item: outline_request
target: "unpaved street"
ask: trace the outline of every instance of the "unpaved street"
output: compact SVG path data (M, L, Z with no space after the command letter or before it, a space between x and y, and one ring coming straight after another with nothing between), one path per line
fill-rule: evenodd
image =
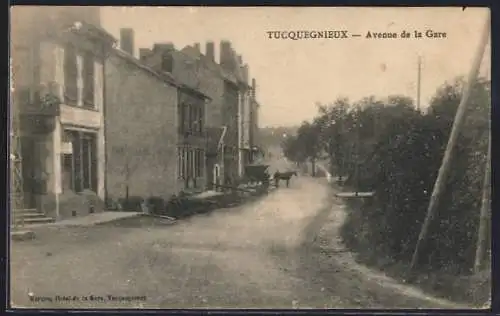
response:
M370 307L451 307L445 303L419 296L370 278L349 266L354 264L332 260L335 252L328 254L317 245L319 231L329 218L329 214L343 211L339 201L330 212L331 193L323 181L303 176L292 180L290 188L282 187L257 202L232 209L219 210L210 215L198 216L169 226L133 219L120 224L110 224L88 228L70 228L40 232L38 240L14 243L12 247L12 301L15 306L34 307L86 307L209 308L337 308ZM127 301L111 301L108 296L141 296ZM56 302L56 295L72 298ZM40 301L31 302L28 293Z

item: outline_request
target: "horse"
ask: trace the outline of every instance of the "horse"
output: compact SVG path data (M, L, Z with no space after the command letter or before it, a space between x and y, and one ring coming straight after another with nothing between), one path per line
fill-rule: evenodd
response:
M275 186L278 187L279 187L279 181L281 180L285 180L286 182L286 186L289 187L289 183L292 176L297 176L297 172L295 171L289 171L281 173L282 172L276 171L273 176L275 182Z

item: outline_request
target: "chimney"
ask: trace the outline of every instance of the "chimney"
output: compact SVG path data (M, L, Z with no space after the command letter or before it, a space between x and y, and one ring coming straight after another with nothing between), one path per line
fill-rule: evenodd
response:
M194 47L198 53L199 51L200 53L200 43L196 43L195 42Z
M120 46L121 50L122 50L133 56L134 56L134 33L133 29L129 28L124 28L120 29Z
M151 55L152 52L151 49L145 48L140 48L139 51L139 56L140 60L144 60Z
M252 78L252 99L254 99L255 101L256 97L256 79L254 78Z
M248 82L249 76L249 68L247 64L241 66L241 71L244 83L248 84L249 80Z
M164 43L155 43L153 46L153 51L164 51L175 50L175 45L171 42L168 42Z
M207 58L214 62L215 62L215 52L214 47L215 49L214 42L210 41L206 43L206 52L205 54Z
M220 64L221 66L225 66L227 68L232 68L233 62L233 51L231 47L231 43L228 41L221 41L220 46Z

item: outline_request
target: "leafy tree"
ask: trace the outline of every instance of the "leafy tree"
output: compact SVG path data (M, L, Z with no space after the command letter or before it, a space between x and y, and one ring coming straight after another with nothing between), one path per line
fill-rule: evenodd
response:
M413 252L445 150L456 111L462 95L463 80L459 78L450 83L446 83L437 89L426 114L416 110L412 100L405 96L393 95L383 100L371 96L352 103L342 97L332 103L318 106L318 113L311 123L304 122L298 130L296 136L287 140L285 154L294 161L314 161L324 155L329 160L331 173L346 174L360 181L351 183L357 190L376 190L376 197L372 204L361 207L362 217L348 216L347 227L358 227L364 233L346 240L366 238L365 244L382 251L388 256L400 261L409 261ZM453 267L456 271L467 271L473 264L476 235L489 133L491 88L488 81L479 80L472 90L466 123L461 133L452 162L451 172L434 221L431 226L428 240L421 264L433 269Z

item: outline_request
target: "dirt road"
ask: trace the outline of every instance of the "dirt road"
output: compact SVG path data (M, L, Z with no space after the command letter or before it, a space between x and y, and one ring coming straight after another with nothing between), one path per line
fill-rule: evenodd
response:
M200 216L168 226L149 221L133 219L117 224L87 228L72 228L41 232L37 241L14 243L12 247L12 302L17 306L45 308L93 307L98 308L135 307L162 308L330 308L383 307L387 308L454 307L451 303L437 300L390 280L380 279L379 275L364 271L347 257L340 244L331 235L342 221L343 205L337 204L333 209L327 204L332 202L330 189L319 180L305 177L292 179L290 188L280 188L259 201L233 209L220 210L208 215Z

